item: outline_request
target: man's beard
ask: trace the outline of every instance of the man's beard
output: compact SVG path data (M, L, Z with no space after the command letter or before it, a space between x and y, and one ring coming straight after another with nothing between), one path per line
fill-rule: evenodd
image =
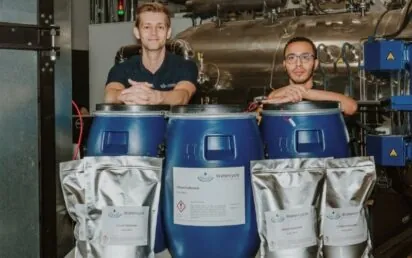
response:
M305 84L313 78L314 72L314 68L312 68L312 69L307 77L303 79L301 79L298 81L294 80L291 75L291 73L287 71L288 76L290 81L292 81L294 85L295 84Z

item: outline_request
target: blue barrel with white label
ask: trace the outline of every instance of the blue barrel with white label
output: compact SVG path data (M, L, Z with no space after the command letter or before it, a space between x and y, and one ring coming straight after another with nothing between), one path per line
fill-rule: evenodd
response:
M164 191L164 212L166 236L170 252L174 258L209 258L213 257L226 258L250 258L255 256L258 250L260 241L258 236L254 204L252 193L250 169L250 161L264 159L263 148L255 115L251 113L245 113L240 105L189 105L173 107L169 115L166 144L166 157Z
M342 113L337 102L325 101L314 102L308 101L297 102L299 103L277 104L264 104L262 112L262 117L260 126L261 130L261 134L264 144L266 157L270 159L285 158L304 158L327 157L341 158L350 156L349 137L346 125L344 121Z
M164 157L164 144L167 122L166 114L170 110L170 106L166 105L132 105L110 104L97 104L86 147L86 156L118 156L122 155L160 157ZM161 208L159 213L156 233L155 246L155 252L160 252L166 249Z

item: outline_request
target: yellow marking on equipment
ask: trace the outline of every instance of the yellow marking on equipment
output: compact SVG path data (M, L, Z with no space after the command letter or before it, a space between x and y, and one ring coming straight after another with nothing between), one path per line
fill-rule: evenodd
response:
M390 156L393 157L397 157L398 156L395 150L396 149L392 149L391 153L390 151Z
M392 52L389 52L389 53L386 59L389 61L390 59L391 61L395 60L395 58Z

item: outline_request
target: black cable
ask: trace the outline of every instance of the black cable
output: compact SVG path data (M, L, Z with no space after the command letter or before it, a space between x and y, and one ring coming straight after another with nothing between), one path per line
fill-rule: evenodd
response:
M377 31L380 24L383 19L383 17L390 11L389 9L387 10L381 14L381 15L378 19L377 23L376 23L373 35L374 39L376 37Z
M398 36L405 28L408 24L410 19L409 15L409 11L411 7L412 3L412 0L409 0L408 5L403 8L406 8L404 19L403 18L402 24L398 29L398 30L391 34L387 35L380 36L380 37L387 38L392 38ZM389 12L390 8L383 13L379 19L377 24L376 24L374 36L376 36L377 29L379 25L382 20L384 15Z
M350 117L346 118L345 117L345 122L347 125L348 126L356 126L364 130L369 134L375 135L379 135L382 134L382 133L369 126L364 124L357 120L353 118L348 118Z
M374 129L373 128L361 123L360 121L355 121L356 125L363 129L369 134L375 135L379 135L382 134L382 133Z

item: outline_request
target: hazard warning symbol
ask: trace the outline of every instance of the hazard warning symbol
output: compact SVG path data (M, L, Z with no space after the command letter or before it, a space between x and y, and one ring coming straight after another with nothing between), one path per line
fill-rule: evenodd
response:
M393 157L397 157L398 155L396 151L394 150L396 149L392 149L390 153L390 156Z
M177 204L177 209L180 211L178 212L183 212L185 210L186 206L183 201L180 200Z
M387 56L386 60L391 61L395 60L395 57L392 52L389 52L388 56Z

